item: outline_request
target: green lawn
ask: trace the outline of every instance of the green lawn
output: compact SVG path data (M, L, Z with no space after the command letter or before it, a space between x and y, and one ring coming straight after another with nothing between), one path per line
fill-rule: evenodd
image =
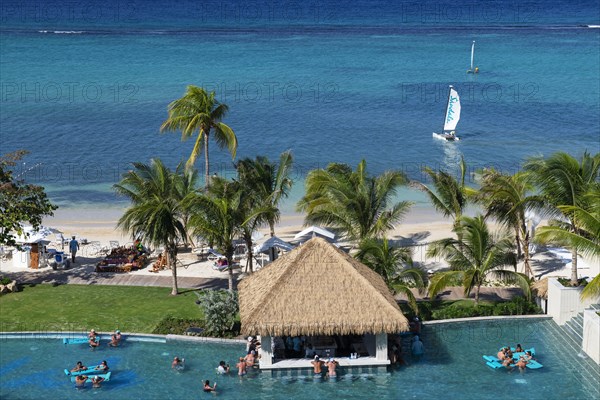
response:
M202 311L195 303L197 296L193 291L186 291L178 296L169 296L171 288L123 286L65 285L55 286L44 284L21 287L23 291L0 296L0 331L87 331L92 328L101 332L112 331L117 328L125 332L151 333L158 323L167 316L184 319L203 319Z

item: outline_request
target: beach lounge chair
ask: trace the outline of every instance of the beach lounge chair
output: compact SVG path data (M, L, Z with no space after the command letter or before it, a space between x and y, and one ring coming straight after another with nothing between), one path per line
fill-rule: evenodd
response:
M210 261L216 261L221 258L225 258L225 256L221 254L212 249L209 249L208 252L207 259Z

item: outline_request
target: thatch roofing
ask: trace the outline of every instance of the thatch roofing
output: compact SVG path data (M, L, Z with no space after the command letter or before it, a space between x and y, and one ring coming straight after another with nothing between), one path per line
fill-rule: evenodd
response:
M338 335L373 333L396 333L408 330L408 323L381 276L366 266L321 238L316 236L239 283L239 296L242 331L244 335L292 336L307 335Z
M548 277L543 278L537 281L531 286L532 290L536 292L538 298L539 297L545 299L547 299L548 291Z

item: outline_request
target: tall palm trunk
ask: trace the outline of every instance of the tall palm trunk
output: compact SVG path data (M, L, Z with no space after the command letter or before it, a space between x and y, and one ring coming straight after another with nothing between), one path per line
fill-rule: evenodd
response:
M170 266L172 274L172 290L171 295L178 295L177 271L176 267L177 255L177 250L176 245L167 245L168 257L168 263Z
M228 288L229 292L233 293L234 289L234 285L233 264L233 259L232 254L228 253L226 256L229 268L228 269Z
M524 269L526 274L528 278L533 278L535 281L535 275L531 267L530 262L530 254L529 250L530 242L530 237L525 221L521 219L520 224L521 227L520 232L523 238L522 243L523 243L523 247Z
M270 231L270 236L273 237L275 236L275 230L274 225L275 227L274 221L269 221Z
M252 243L252 239L250 238L249 240L245 240L246 246L248 250L247 253L247 269L249 269L250 273L253 273L253 258Z
M206 129L205 132L205 141L204 145L205 159L205 187L208 187L210 184L209 158L209 133Z
M478 305L480 292L480 285L476 285L475 292L475 304Z
M572 260L571 277L570 282L572 286L578 286L578 268L577 263L578 253L576 249L572 251Z
M519 227L519 223L518 225L514 227L515 233L515 238L517 253L517 260L519 260L522 258L523 254L521 246L521 231Z

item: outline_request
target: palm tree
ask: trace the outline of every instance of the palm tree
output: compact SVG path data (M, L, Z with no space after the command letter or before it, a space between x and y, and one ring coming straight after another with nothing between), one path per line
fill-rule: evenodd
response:
M130 199L132 203L126 210L118 222L118 226L140 240L155 247L164 246L172 273L172 295L178 295L177 272L177 244L186 239L186 233L183 220L185 213L185 203L190 200L182 198L182 177L166 168L160 159L153 159L150 164L134 163L134 170L127 172L119 183L112 186L116 192Z
M249 188L249 194L257 197L256 202L261 203L263 208L270 208L272 212L264 215L269 225L271 238L275 235L274 228L280 217L279 204L283 198L287 198L291 190L293 183L291 176L293 160L293 157L290 151L281 153L278 165L269 161L267 157L262 156L258 156L254 159L247 158L239 161L236 165L239 181Z
M189 205L194 212L190 220L190 226L193 232L207 238L227 258L228 266L228 287L230 292L234 291L233 268L233 256L235 249L234 241L242 232L241 227L246 217L242 205L243 191L239 190L239 185L235 182L226 181L221 178L217 178L208 193L193 198Z
M576 233L580 228L580 224L576 214L569 207L560 209L560 206L578 207L586 209L587 199L585 195L597 183L600 164L600 152L593 156L585 151L580 162L569 154L562 152L557 152L546 159L542 158L535 158L528 160L525 164L525 170L531 175L548 205L550 213L557 218L567 221L570 231ZM578 253L577 246L570 246L572 254L571 285L578 286L577 257Z
M204 146L205 162L205 184L209 185L209 140L213 131L215 141L220 148L226 147L234 160L237 150L237 138L233 130L227 125L221 121L225 116L228 110L228 106L218 102L215 98L215 92L208 93L203 89L193 85L189 85L184 96L170 103L168 107L168 119L164 121L160 128L161 132L170 131L182 131L182 141L192 136L198 131L198 135L192 151L187 163L187 167L191 167L195 162L198 155Z
M181 178L179 182L180 188L178 192L181 199L182 200L187 197L192 197L197 194L198 178L198 170L194 168L185 168L183 163L180 163L177 167L176 172ZM187 233L187 228L189 220L191 216L189 208L183 210L182 220ZM186 248L190 245L194 246L193 240L188 233L184 241Z
M340 231L342 235L353 241L359 242L368 238L375 238L384 234L400 221L413 203L405 201L393 203L398 188L407 183L407 177L400 171L388 171L378 176L371 176L367 174L366 161L362 160L355 171L347 164L330 163L325 169L319 169L310 171L306 179L306 195L298 202L297 209L306 213L305 224L321 224L332 227Z
M529 194L532 189L527 174L520 172L510 175L505 175L500 172L491 169L483 171L481 188L476 196L477 200L482 203L486 209L486 217L491 215L504 225L513 229L515 233L517 260L522 258L521 247L523 252L524 266L528 277L535 277L530 265L529 247L530 243L530 236L527 227L526 213L536 202L537 198Z
M458 180L451 174L445 171L435 171L428 167L424 167L423 171L432 179L433 189L420 182L412 182L417 188L425 192L430 199L435 209L446 217L451 217L453 220L453 228L460 240L461 232L457 229L460 225L459 221L468 203L468 197L475 191L465 186L466 163L462 157L459 165L460 169L460 177Z
M580 253L595 259L600 258L600 186L595 184L590 192L585 195L588 208L587 210L580 207L568 206L559 206L561 212L573 215L578 222L579 226L577 231L572 231L569 225L557 221L548 226L541 227L538 231L536 238L543 243L555 243L570 248L574 248ZM600 273L593 280L586 285L581 295L582 299L595 298L600 297Z
M380 239L367 239L360 244L358 253L354 257L369 267L382 276L384 280L391 288L407 297L410 306L418 316L418 309L415 296L410 289L409 284L411 283L416 287L420 289L424 288L426 279L424 271L419 268L413 267L413 263L410 249L402 247L393 247L387 238Z
M431 243L427 252L428 257L443 256L452 268L448 271L438 272L431 280L429 291L430 297L434 298L439 292L457 280L461 281L464 288L464 294L466 298L475 289L475 301L478 305L481 284L485 282L486 277L494 275L508 282L517 283L529 297L530 292L528 279L525 275L514 271L502 269L503 267L513 265L514 257L512 242L512 238L506 234L496 237L489 232L487 225L483 216L479 216L472 218L464 216L458 220L458 226L454 229L462 231L462 239L447 238Z

